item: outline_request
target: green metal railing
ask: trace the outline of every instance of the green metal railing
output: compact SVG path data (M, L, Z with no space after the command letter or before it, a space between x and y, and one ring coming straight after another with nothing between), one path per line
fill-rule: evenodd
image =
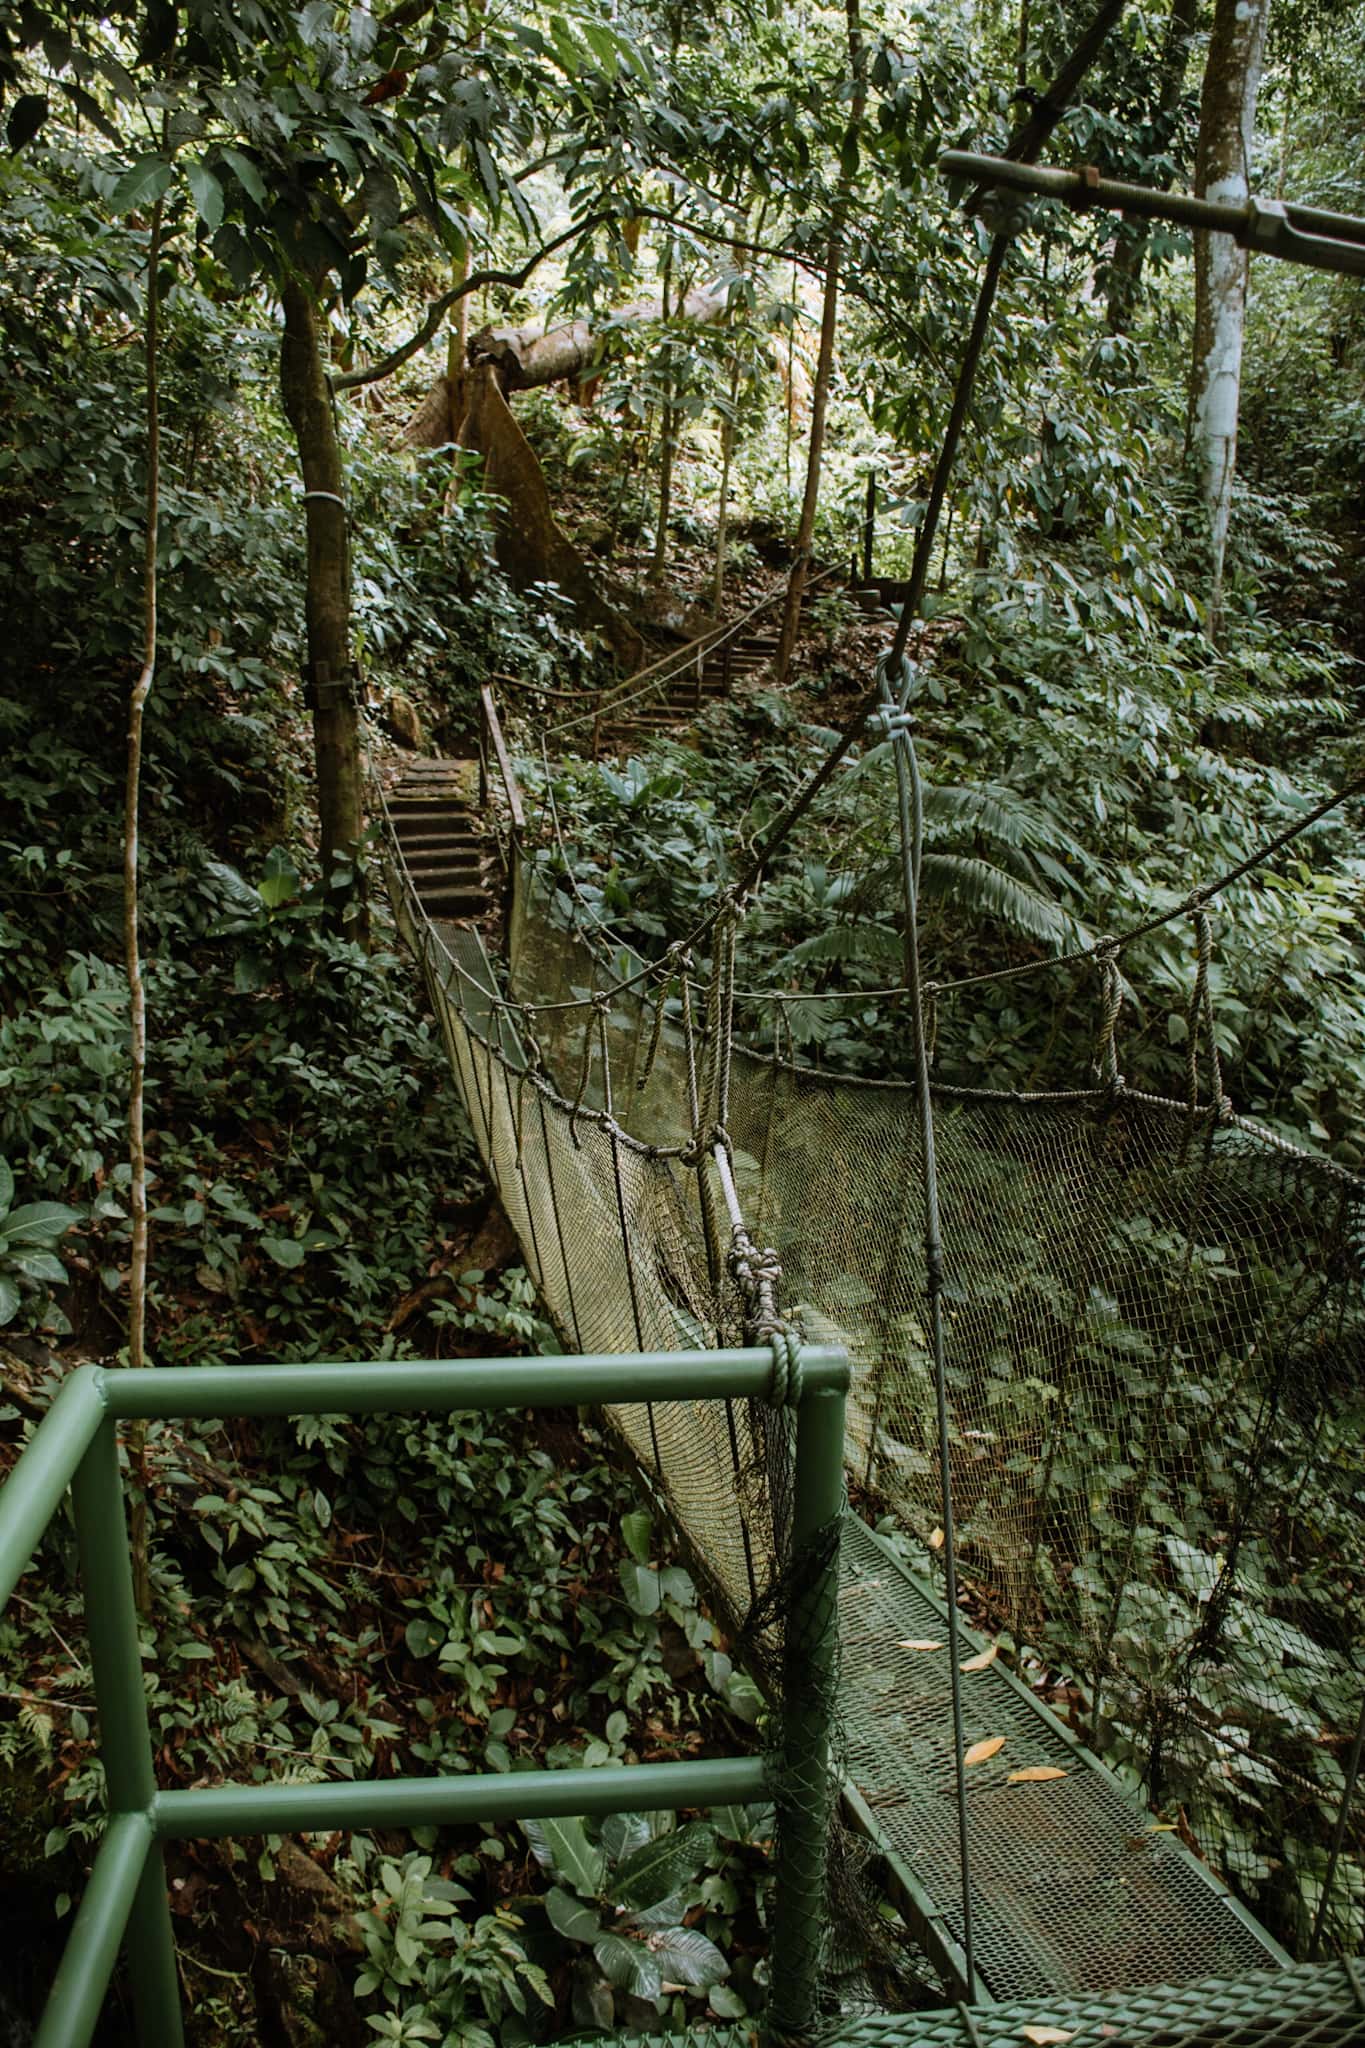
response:
M108 1823L35 2040L35 2048L82 2048L92 2037L121 1946L126 1952L139 2041L147 2048L182 2048L180 1996L162 1850L165 1840L301 1831L417 1826L711 1806L774 1796L768 1760L749 1756L670 1763L336 1783L236 1785L163 1792L155 1783L118 1453L117 1426L123 1420L464 1411L569 1405L768 1398L773 1384L773 1354L768 1348L538 1360L263 1366L142 1371L81 1368L68 1376L0 1494L0 1607L7 1601L70 1486L75 1521L109 1810ZM779 1771L804 1794L788 1818L776 1869L770 2031L782 2039L814 2032L819 1957L809 1938L813 1902L821 1900L832 1794L828 1676L834 1654L838 1558L825 1544L819 1571L794 1580L785 1684ZM797 1416L793 1554L835 1524L843 1503L843 1428L849 1364L841 1349L813 1346L803 1353Z

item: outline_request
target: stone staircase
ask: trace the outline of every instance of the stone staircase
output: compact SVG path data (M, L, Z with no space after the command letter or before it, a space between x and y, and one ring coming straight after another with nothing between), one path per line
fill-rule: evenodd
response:
M485 872L490 855L489 842L476 806L477 762L433 757L410 766L387 798L398 845L425 912L436 921L480 920L495 907Z

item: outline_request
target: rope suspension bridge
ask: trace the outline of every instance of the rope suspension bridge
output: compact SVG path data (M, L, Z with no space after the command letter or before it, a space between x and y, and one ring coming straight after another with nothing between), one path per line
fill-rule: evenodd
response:
M484 820L496 825L507 913L507 961L496 968L480 935L489 879L465 769L430 761L373 801L394 918L420 965L471 1126L547 1311L577 1359L73 1373L0 1497L0 1596L7 1596L70 1485L79 1538L111 1817L39 2035L39 2048L90 2041L122 1941L144 2043L176 2048L183 2035L161 1844L195 1835L419 1824L774 1800L777 1819L769 2039L850 2048L1344 2047L1365 2042L1365 1972L1355 1960L1365 1841L1357 1784L1365 1738L1365 1586L1359 1448L1365 1415L1365 1181L1240 1118L1223 1093L1212 992L1210 903L1354 792L1343 791L1238 868L1132 931L976 982L1061 972L1093 990L1096 1070L1049 1094L945 1086L934 1078L931 1008L918 942L924 810L906 648L1015 217L997 227L897 631L863 703L704 920L651 961L624 950L550 886L553 798L527 812L491 690L482 692ZM600 1402L686 1540L771 1707L771 1753L675 1765L161 1792L154 1781L118 1472L116 1424L159 1416L439 1410ZM869 734L893 752L912 1061L907 1080L852 1080L744 1047L735 1030L745 909L776 855ZM1149 929L1181 920L1191 929L1187 1088L1177 1101L1130 1088L1120 1071L1124 952ZM747 617L559 722L561 743L694 712L757 653ZM1122 3L1109 0L1010 151L1013 162L957 157L951 171L1051 192L1028 167ZM1240 226L1258 248L1356 270L1363 235L1336 216L1267 221L1263 209ZM876 2011L880 1985L933 1973L947 2002L932 2011ZM909 1967L868 1904L869 1869L889 1884L918 1955ZM1084 175L1068 203L1130 203Z

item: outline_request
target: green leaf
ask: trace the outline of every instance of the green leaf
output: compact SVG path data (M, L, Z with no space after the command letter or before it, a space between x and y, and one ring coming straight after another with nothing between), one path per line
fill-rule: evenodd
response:
M166 190L172 181L173 173L171 165L155 153L144 153L117 182L109 201L110 208L116 214L123 214L154 203Z
M521 1825L540 1867L571 1885L580 1895L591 1898L600 1892L605 1869L605 1858L602 1849L589 1839L581 1818L526 1820Z
M600 1918L596 1911L582 1901L556 1885L549 1890L544 1901L547 1915L553 1927L567 1939L585 1942L593 1942L601 1932Z
M695 1822L646 1844L625 1858L615 1872L612 1885L613 1902L627 1911L648 1907L674 1891L703 1868L714 1841L713 1830L704 1823Z
M729 1964L714 1943L695 1929L680 1927L657 1935L651 1944L654 1957L664 1980L688 1986L708 1988L722 1982L729 1974Z
M611 1984L638 1997L653 1999L660 1995L663 1980L651 1949L615 1933L603 1935L594 1945L593 1953L603 1973Z
M264 211L267 205L266 186L252 161L239 151L225 147L222 152L223 159L233 172L238 182L257 207Z
M305 1255L302 1245L294 1239L263 1235L259 1241L262 1248L279 1267L289 1270L295 1269L303 1264Z
M12 1321L20 1306L20 1295L18 1290L10 1280L0 1274L0 1328Z
M49 101L44 94L23 94L16 98L9 116L7 127L7 137L10 149L17 153L39 132L49 114Z
M222 188L217 179L205 165L189 161L184 168L201 219L211 233L221 224L224 212L224 196Z
M14 1176L7 1160L0 1155L0 1221L8 1211L12 1202L15 1190Z
M633 1613L642 1618L647 1618L657 1613L661 1604L662 1592L658 1573L629 1559L622 1559L619 1569L620 1580L627 1603Z
M65 1205L44 1201L25 1205L13 1211L0 1222L0 1243L11 1246L23 1244L50 1247L69 1229L80 1220L80 1212Z
M747 2011L746 2003L739 1994L724 1984L709 1987L708 2002L711 2011L718 2017L729 2019L743 2018Z
M639 1564L644 1565L649 1561L652 1518L646 1511L636 1511L623 1516L621 1524L622 1539L630 1554Z
M65 1269L60 1260L46 1250L14 1251L9 1258L9 1262L14 1270L29 1279L59 1285L65 1284L68 1277Z

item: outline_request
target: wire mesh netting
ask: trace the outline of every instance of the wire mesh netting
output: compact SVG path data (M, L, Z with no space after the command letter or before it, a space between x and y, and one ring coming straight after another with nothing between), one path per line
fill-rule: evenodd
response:
M1244 1125L1121 1088L1033 1098L937 1090L935 1107L946 1255L951 1453L959 1564L980 1617L1026 1650L1026 1663L1194 1849L1237 1887L1290 1948L1355 1946L1365 1894L1361 1808L1346 1797L1365 1704L1365 1496L1357 1448L1365 1422L1365 1187ZM734 1050L727 1117L740 1200L754 1233L781 1258L784 1302L812 1337L846 1342L856 1364L848 1443L850 1479L871 1509L896 1515L921 1570L932 1571L941 1500L924 1275L920 1148L913 1089L802 1070ZM673 1001L659 1031L654 990L615 997L610 1036L619 1114L654 1145L685 1145L690 1131L686 1046ZM570 1003L638 961L598 959L541 897L524 902L514 925L513 991L537 1003ZM536 1014L547 1064L580 1074L584 1012L571 1007ZM889 1685L902 1683L905 1659L888 1643L871 1655ZM1192 1932L1183 1967L1208 1966ZM599 1060L584 1096L600 1102Z
M1356 1945L1365 1843L1347 1782L1362 1711L1361 1646L1362 1209L1359 1183L1243 1127L1120 1089L1036 1099L940 1091L936 1106L947 1260L949 1439L960 1563L975 1619L1020 1648L1019 1667L1167 1817L1156 1829L1111 1778L1073 1755L1000 1663L968 1682L969 1739L1006 1738L997 1757L969 1778L979 1969L996 1998L1273 1969L1275 1945L1233 1909L1187 1846L1229 1880L1292 1949ZM725 1112L740 1203L755 1235L780 1254L782 1300L812 1339L845 1342L855 1363L848 1474L865 1510L896 1520L898 1554L870 1572L856 1520L846 1541L843 1710L851 1770L929 1911L941 1954L961 1940L944 1651L906 1647L935 1640L935 1573L941 1499L924 1289L918 1142L911 1089L814 1073L734 1051ZM395 907L426 974L470 1119L548 1308L575 1349L664 1349L738 1340L742 1318L696 1137L716 1105L716 1072L699 989L694 1032L650 984L592 1002L614 977L579 937L524 893L512 918L511 1004L497 996L476 934L429 925L398 887ZM613 1417L658 1484L736 1624L770 1578L775 1545L773 1467L761 1420L747 1411L647 1403ZM1043 1767L1066 1776L1011 1784L1010 1769Z

